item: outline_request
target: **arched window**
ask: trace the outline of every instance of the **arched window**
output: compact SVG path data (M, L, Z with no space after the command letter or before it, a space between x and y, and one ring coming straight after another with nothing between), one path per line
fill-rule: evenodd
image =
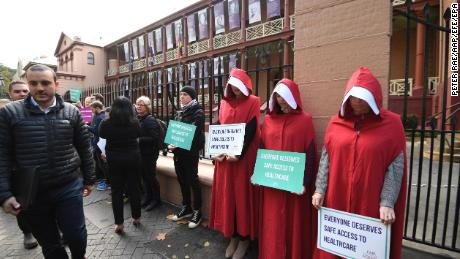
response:
M90 52L88 52L87 57L87 64L89 64L94 65L95 60L94 59L94 53Z

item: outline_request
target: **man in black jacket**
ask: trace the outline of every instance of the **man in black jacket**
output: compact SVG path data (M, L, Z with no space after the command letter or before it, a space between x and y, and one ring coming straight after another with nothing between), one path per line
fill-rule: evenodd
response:
M195 125L196 129L192 144L191 149L187 150L170 145L168 147L174 154L174 161L175 169L180 186L183 199L183 207L174 215L173 220L177 221L188 217L192 217L189 221L188 227L192 229L197 227L200 223L202 218L201 209L202 202L201 189L198 174L199 151L204 147L204 113L202 107L196 100L196 92L194 88L189 86L185 86L180 91L180 98L182 109L177 112L175 120L181 122ZM190 190L193 190L193 209L192 207Z
M69 258L61 243L57 225L67 241L73 258L84 258L86 247L87 235L83 210L83 201L82 196L87 196L91 191L95 180L94 173L94 166L91 153L89 133L84 124L77 108L67 103L55 92L58 85L55 72L47 66L41 65L34 65L27 70L27 77L30 93L26 100L17 101L9 104L0 110L0 202L5 212L15 215L21 213L30 225L32 232L41 246L45 258ZM12 184L12 166L17 168L17 175L32 168L36 170L38 181L37 193L31 206L26 210L21 210L21 206L14 195L16 190Z

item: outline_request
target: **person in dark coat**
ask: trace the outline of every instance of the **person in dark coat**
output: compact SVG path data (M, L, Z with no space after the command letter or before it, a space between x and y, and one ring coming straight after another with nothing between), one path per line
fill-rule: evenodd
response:
M146 96L141 96L136 101L136 109L141 128L141 135L139 139L139 144L141 155L141 166L142 176L146 193L145 197L141 205L146 211L150 211L161 205L160 192L160 186L156 176L156 165L159 154L160 136L161 129L159 123L151 114L151 100Z
M204 113L202 107L196 100L196 93L195 89L189 86L185 86L180 91L180 99L182 108L176 114L175 120L181 122L196 125L196 130L190 151L170 145L168 147L174 154L174 163L183 198L183 207L174 215L173 220L176 221L190 217L188 228L195 228L200 224L202 217L201 210L202 200L200 183L198 177L198 170L199 152L204 146ZM193 193L193 209L192 206L190 189Z
M131 102L125 97L119 97L112 104L109 118L101 123L99 131L99 136L106 139L106 156L109 167L109 171L112 187L112 206L116 225L115 232L122 233L124 228L123 205L123 190L126 183L131 209L131 213L133 220L133 225L138 226L140 223L141 212L140 199L140 159L141 159L138 140L141 134L140 126L138 121L135 117Z

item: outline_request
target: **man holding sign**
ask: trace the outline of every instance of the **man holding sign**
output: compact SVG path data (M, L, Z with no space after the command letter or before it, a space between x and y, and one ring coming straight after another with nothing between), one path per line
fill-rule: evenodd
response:
M361 67L352 76L348 82L339 114L331 119L327 128L319 169L316 181L316 188L312 203L317 209L324 204L328 208L379 219L385 224L392 224L391 231L391 247L389 258L396 259L401 258L401 252L406 192L406 163L404 130L399 115L393 113L384 109L382 105L382 90L380 84L367 68ZM339 258L330 253L320 250L316 250L314 258Z
M174 215L173 220L178 221L182 219L192 217L189 221L188 227L192 229L198 227L202 218L201 210L202 200L200 183L198 177L198 170L199 152L204 146L205 139L204 134L204 113L202 107L196 100L196 92L194 88L190 86L185 86L180 91L181 110L177 112L175 120L183 123L192 124L196 126L190 150L174 146L173 144L168 145L168 149L174 153L174 161L175 169L180 186L183 199L183 207ZM193 209L191 199L191 189L193 193ZM173 127L169 126L168 131Z
M309 198L312 192L312 184L316 170L316 154L315 135L311 115L303 110L298 87L296 83L288 79L282 79L276 86L269 100L269 112L262 127L262 144L265 149L305 153L306 157L304 170L300 171L292 170L294 174L301 174L303 178L303 186L298 193L267 187L261 187L261 199L259 207L260 218L259 243L259 259L278 258L290 259L299 258L312 258L314 227L312 223L312 207L309 203ZM275 155L279 163L273 163L266 166L270 169L276 169L285 162L299 160L294 157ZM288 176L279 174L272 170L264 170L264 176L270 178L272 177L289 181ZM254 176L259 173L256 166L256 171ZM289 165L285 169L289 171Z

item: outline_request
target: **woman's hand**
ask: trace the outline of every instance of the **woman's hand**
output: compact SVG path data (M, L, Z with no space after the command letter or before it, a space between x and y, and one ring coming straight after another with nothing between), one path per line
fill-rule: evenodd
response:
M238 156L228 155L227 154L226 159L227 161L231 162L235 162L239 160Z
M380 216L381 222L387 225L387 224L391 224L394 223L395 219L395 214L394 209L389 207L381 206L379 210L380 212Z
M220 162L224 161L226 159L226 155L224 154L220 154L216 156L213 156L211 159L215 161Z
M171 144L169 144L167 148L168 148L168 151L169 149L172 153L176 148L176 146Z
M312 197L312 205L317 209L319 209L323 204L324 199L324 195L319 193L315 192L313 196Z
M293 192L294 194L299 195L299 196L304 194L306 190L304 185L303 187L302 185L302 189L299 193Z

